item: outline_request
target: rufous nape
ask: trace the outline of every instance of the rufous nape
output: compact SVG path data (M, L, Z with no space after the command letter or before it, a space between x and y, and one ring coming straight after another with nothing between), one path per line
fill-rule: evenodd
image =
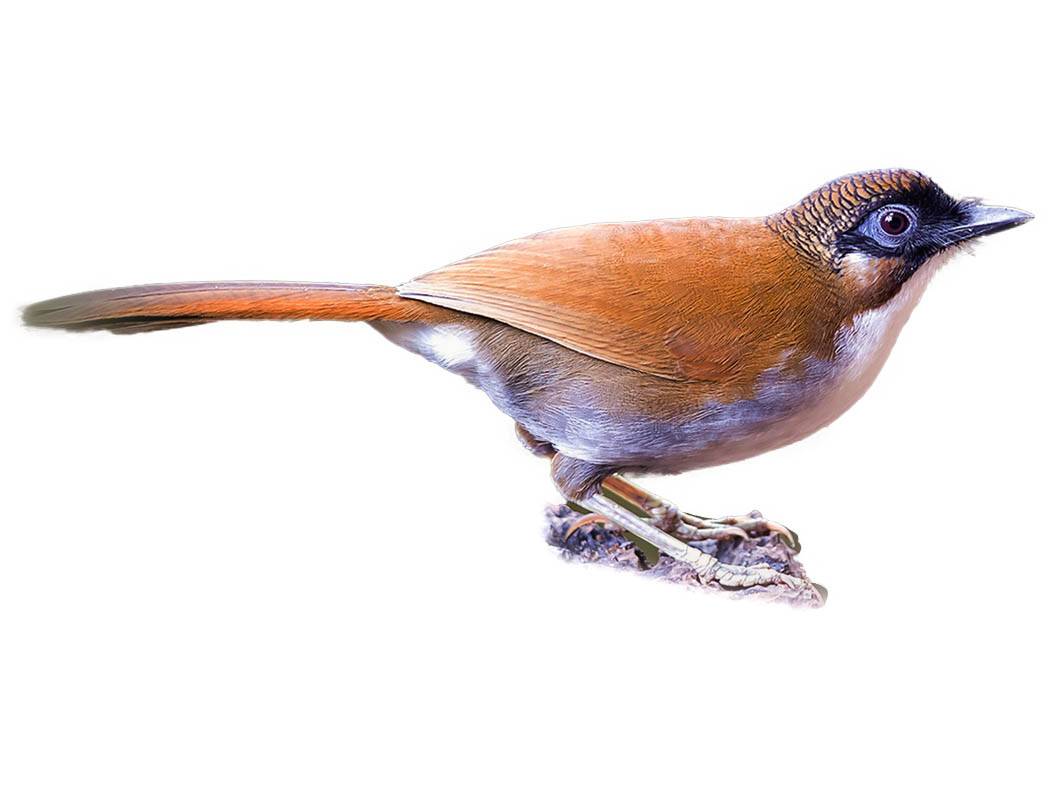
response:
M528 449L551 458L552 477L562 494L587 512L691 565L701 577L730 587L798 583L770 567L725 565L687 540L775 532L793 538L787 528L754 515L714 519L691 516L634 485L626 473L670 473L743 459L796 441L827 425L858 399L873 381L926 284L950 254L976 238L1020 225L1032 218L1027 212L955 199L918 171L881 170L850 175L828 183L785 210L759 219L692 218L588 225L547 231L492 248L397 286L269 282L225 282L135 286L60 297L26 307L23 320L33 326L128 333L181 327L228 319L365 321L395 343L469 380L515 421L517 433Z

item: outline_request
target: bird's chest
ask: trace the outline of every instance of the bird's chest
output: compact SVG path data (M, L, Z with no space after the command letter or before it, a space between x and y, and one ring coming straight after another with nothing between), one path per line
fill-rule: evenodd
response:
M830 423L859 399L873 382L889 354L923 287L922 278L882 306L858 313L843 323L836 334L834 354L831 359L810 358L794 366L777 365L758 376L752 396L729 403L707 400L682 428L681 437L685 452L682 461L688 466L720 464L744 458L797 441Z

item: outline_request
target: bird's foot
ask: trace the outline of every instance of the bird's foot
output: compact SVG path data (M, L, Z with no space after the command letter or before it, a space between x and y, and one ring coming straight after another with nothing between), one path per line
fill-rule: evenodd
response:
M765 518L758 510L743 515L714 518L702 517L690 514L681 514L675 535L690 540L702 540L740 534L746 538L755 538L767 535L777 535L790 548L796 553L802 548L797 534L782 524Z
M751 537L747 530L732 522L724 522L720 523L690 514L683 513L672 503L663 502L647 510L648 518L653 524L668 533L692 541L711 539L720 540L728 538L739 538L746 539Z
M764 518L760 512L752 510L749 514L719 518L704 517L682 512L673 504L639 487L630 481L619 476L610 476L603 484L605 489L642 511L651 523L665 532L690 541L712 539L719 540L736 537L744 539L772 535L778 535L784 543L797 553L801 547L797 535L784 525Z
M724 563L716 558L693 547L698 554L688 554L680 560L691 566L703 583L714 582L726 589L742 589L760 586L778 585L793 591L805 591L812 587L807 581L779 571L765 564L757 564L748 566Z
M760 594L772 598L816 605L823 601L823 592L807 579L782 542L771 542L752 539L705 545L690 544L607 497L597 494L584 499L578 505L604 519L590 521L603 523L603 528L588 528L583 541L596 543L601 538L609 542L615 539L614 530L628 533L659 549L661 560L650 573L677 578L679 566L700 584L734 590L753 595ZM716 524L700 530L735 528L739 525ZM580 517L572 524L587 522ZM762 517L750 516L746 519L756 520Z

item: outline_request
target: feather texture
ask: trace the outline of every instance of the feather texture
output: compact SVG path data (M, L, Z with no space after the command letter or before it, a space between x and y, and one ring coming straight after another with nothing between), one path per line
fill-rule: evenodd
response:
M410 281L399 288L399 295L501 321L599 359L670 380L736 382L749 380L790 356L828 357L841 311L832 308L836 295L831 273L811 265L777 235L756 220L679 219L632 223L592 225L550 231L502 245Z
M428 319L448 311L401 299L392 287L339 284L254 281L234 282L184 283L135 286L74 294L29 305L22 313L26 325L71 330L104 330L125 334L190 326L225 319L291 320L302 319L352 321L379 319L399 321Z

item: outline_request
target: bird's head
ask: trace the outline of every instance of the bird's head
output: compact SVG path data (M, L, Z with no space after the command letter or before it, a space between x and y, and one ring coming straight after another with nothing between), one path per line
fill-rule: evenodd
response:
M808 260L831 271L858 310L879 306L897 294L905 283L930 262L976 238L1020 225L1033 218L1031 214L1015 209L985 205L975 199L954 199L926 176L916 171L893 169L852 174L826 184L787 209L766 219L767 225Z

